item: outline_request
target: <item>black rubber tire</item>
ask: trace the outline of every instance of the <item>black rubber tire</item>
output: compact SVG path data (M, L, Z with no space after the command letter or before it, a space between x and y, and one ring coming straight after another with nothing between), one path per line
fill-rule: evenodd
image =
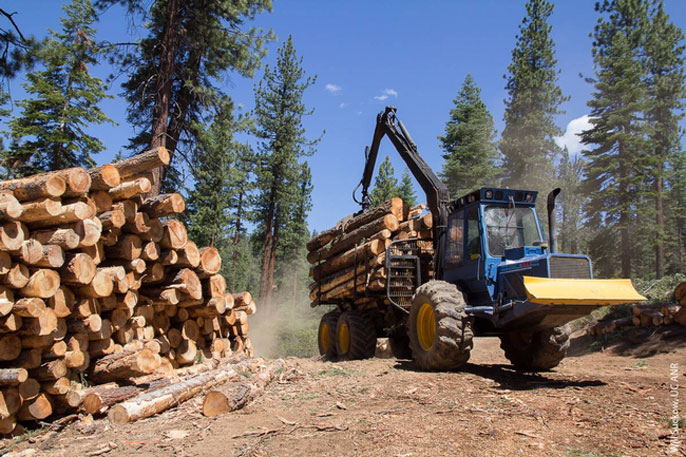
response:
M343 312L339 317L336 328L336 349L339 360L357 360L370 358L374 356L376 349L376 333L373 321L369 316L364 313L359 311L352 310ZM348 350L346 351L341 346L341 339L339 336L343 324L347 324L349 338L348 339Z
M513 332L500 336L501 348L505 351L505 356L517 370L536 372L549 370L557 366L564 358L570 345L570 328L567 324L552 329L529 333Z
M414 360L422 370L437 371L455 370L468 361L473 344L472 320L465 311L466 304L462 294L455 285L442 281L429 281L416 290L407 324L410 346ZM435 322L435 336L431 347L427 350L422 347L419 340L417 326L417 320L420 308L425 303L432 305Z
M397 359L403 359L407 360L412 359L412 352L410 348L409 337L407 334L407 330L404 327L396 331L395 335L389 336L388 340L392 355Z
M336 329L338 320L341 313L336 310L327 313L323 315L320 321L317 340L319 352L326 360L334 360L337 354L336 347ZM328 343L325 348L322 344L322 334L325 326L328 330Z

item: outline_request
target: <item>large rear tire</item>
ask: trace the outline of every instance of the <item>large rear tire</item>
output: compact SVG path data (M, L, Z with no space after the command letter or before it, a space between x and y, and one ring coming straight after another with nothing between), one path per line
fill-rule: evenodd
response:
M454 370L468 361L473 344L472 320L465 311L465 301L462 294L455 285L442 281L431 281L417 288L414 298L407 324L409 337L413 358L421 369L436 371Z
M341 314L338 320L336 330L336 348L339 360L354 360L370 358L374 356L376 348L376 331L372 319L364 313L359 311L351 310Z
M320 321L318 333L318 347L320 355L325 357L327 360L331 360L335 359L337 354L336 349L336 328L340 313L338 310L327 313L323 315Z
M513 332L500 336L501 345L506 357L517 370L536 372L549 370L557 366L564 358L570 345L570 328L567 324L556 328L535 332Z

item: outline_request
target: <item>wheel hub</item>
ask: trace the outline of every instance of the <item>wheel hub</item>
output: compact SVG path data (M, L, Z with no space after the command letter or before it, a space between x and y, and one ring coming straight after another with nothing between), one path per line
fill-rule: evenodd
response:
M433 346L436 334L436 330L435 315L433 307L428 303L423 303L419 310L417 317L417 334L420 345L424 351L429 351Z
M350 339L350 334L348 326L346 322L341 322L339 327L338 336L340 348L342 354L347 354L349 349Z

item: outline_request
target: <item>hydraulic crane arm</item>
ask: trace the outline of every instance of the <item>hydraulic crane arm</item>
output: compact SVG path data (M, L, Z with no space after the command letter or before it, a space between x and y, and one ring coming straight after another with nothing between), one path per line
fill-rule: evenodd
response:
M366 161L362 179L353 192L353 199L362 205L363 211L369 209L370 203L368 192L377 159L380 143L384 136L388 137L425 193L428 207L432 214L434 222L433 235L435 242L435 255L436 279L442 277L443 257L448 214L449 193L446 187L417 152L417 147L403 123L397 119L395 107L388 106L378 116L371 146L366 149L365 153ZM355 197L355 191L361 186L362 200L358 201Z

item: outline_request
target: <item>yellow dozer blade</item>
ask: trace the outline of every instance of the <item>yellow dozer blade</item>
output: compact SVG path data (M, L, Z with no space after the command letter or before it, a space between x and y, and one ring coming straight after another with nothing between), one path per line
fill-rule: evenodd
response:
M646 299L635 290L630 279L574 279L537 277L523 276L523 281L529 301L536 304L555 305L594 305L598 306L613 305L638 302Z

